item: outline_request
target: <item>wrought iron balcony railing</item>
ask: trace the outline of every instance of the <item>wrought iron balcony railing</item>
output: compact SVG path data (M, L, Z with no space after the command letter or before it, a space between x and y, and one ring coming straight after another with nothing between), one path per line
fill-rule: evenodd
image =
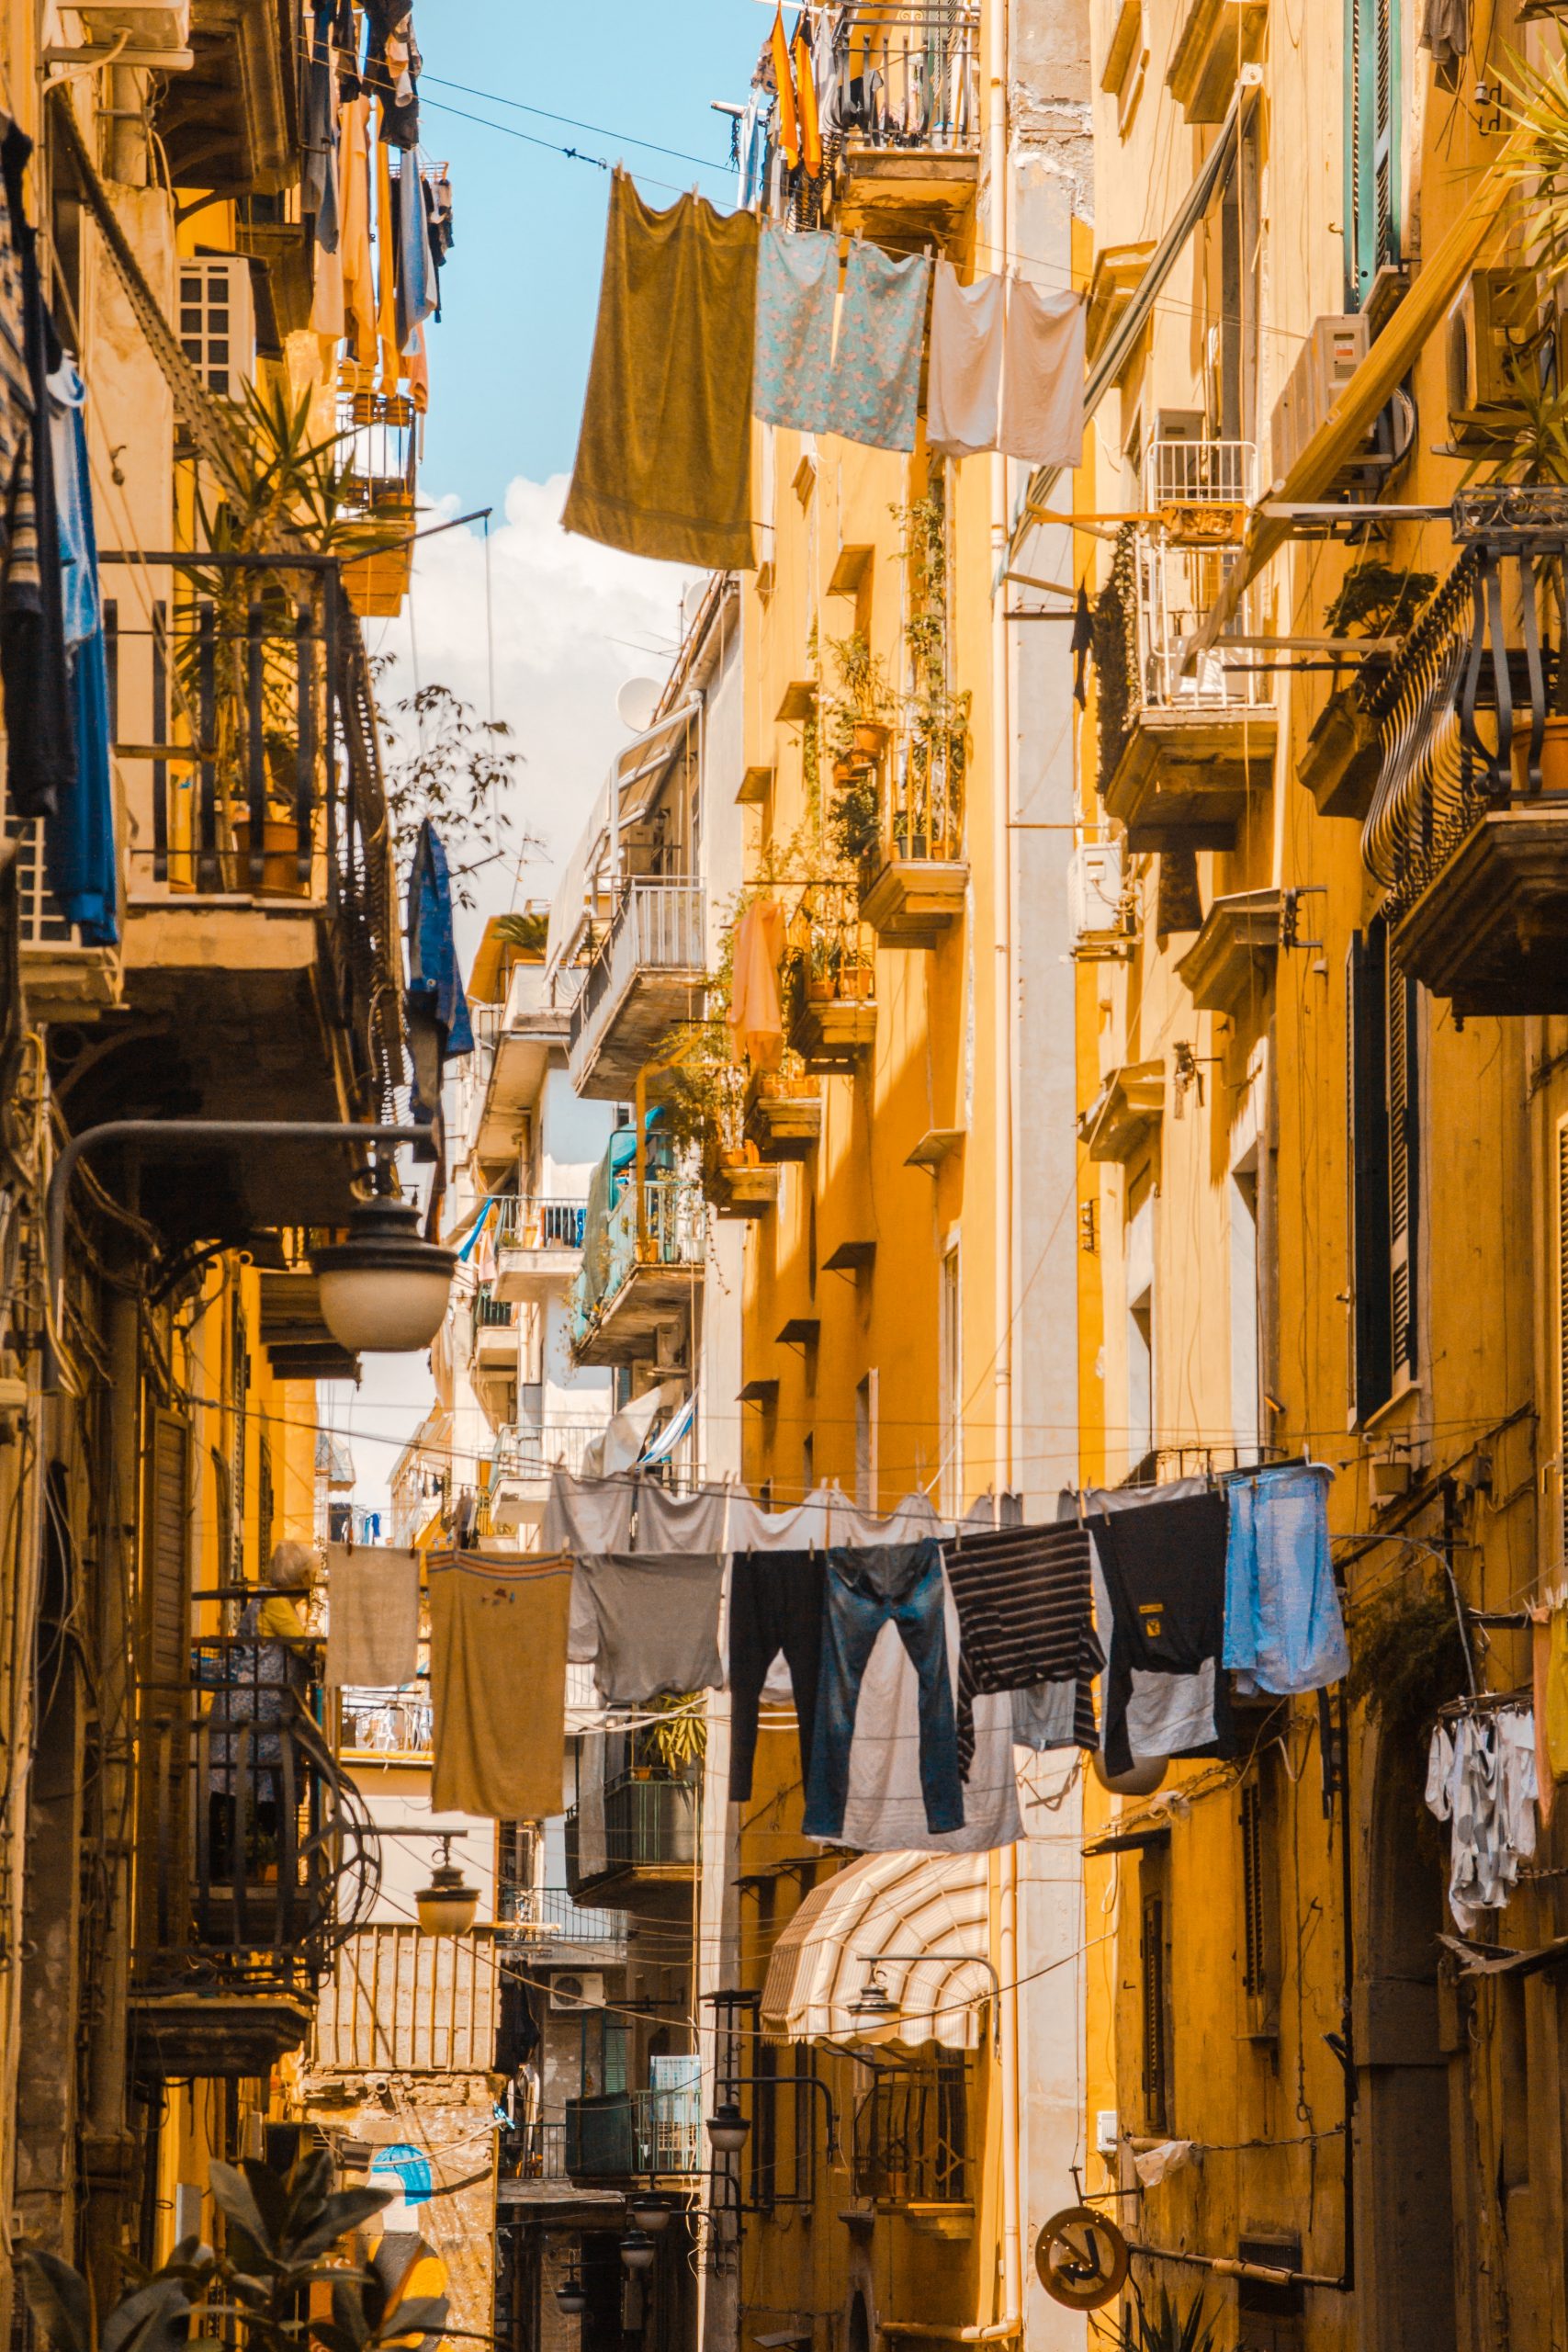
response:
M568 2177L577 2179L695 2175L703 2171L701 2090L694 2083L675 2087L613 2093L565 2101L565 2162Z
M833 37L825 123L849 141L895 149L974 152L980 141L979 47L980 14L977 0L860 0L840 11Z
M628 1916L622 1910L579 1905L565 1887L513 1887L503 1890L500 1915L504 1923L519 1931L531 1946L569 1945L594 1948L607 1962L617 1956L625 1958L628 1931Z
M695 1862L695 1787L686 1780L626 1774L606 1783L604 1794L604 1837L602 1852L584 1836L581 1805L571 1807L564 1818L568 1887L575 1898L584 1886L610 1875L650 1870L690 1870Z
M950 2061L931 2068L890 2070L880 2075L854 2113L853 2193L890 2204L961 2204L969 2197L966 2143L966 2080L962 2061Z

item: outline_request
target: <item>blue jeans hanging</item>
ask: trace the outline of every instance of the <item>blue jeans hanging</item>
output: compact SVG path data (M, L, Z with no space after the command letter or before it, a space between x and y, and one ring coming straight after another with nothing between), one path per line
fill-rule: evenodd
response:
M958 1765L955 1716L946 1643L942 1561L940 1544L930 1539L911 1544L830 1549L828 1553L820 1676L804 1826L805 1835L831 1839L841 1834L849 1791L851 1751L862 1681L879 1633L892 1620L919 1681L919 1773L929 1831L934 1835L960 1829L965 1824Z

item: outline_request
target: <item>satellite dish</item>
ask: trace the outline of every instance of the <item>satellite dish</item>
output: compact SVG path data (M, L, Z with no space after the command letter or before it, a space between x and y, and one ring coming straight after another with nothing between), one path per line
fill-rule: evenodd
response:
M637 733L646 731L652 724L662 690L658 682L642 678L633 678L624 684L617 694L616 707L619 718L630 732Z

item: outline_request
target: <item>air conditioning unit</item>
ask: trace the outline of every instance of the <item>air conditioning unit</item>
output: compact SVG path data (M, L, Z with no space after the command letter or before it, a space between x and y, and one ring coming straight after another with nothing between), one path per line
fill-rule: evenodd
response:
M549 2007L552 2011L574 2012L604 2007L605 1983L603 1972L553 1973L549 1980Z
M256 361L256 331L250 262L244 256L206 255L179 263L179 338L182 349L209 391L239 403L245 387L254 382Z
M1068 909L1071 941L1075 950L1087 939L1122 931L1122 852L1120 841L1083 844L1074 851L1068 869Z
M1460 447L1486 437L1476 412L1518 398L1520 365L1540 333L1539 281L1534 271L1489 266L1472 272L1451 306L1447 322L1448 403L1452 438Z
M1345 384L1352 377L1370 348L1370 324L1364 314L1325 314L1315 321L1303 343L1272 414L1270 429L1270 460L1272 479L1277 483L1284 480L1311 438L1325 423Z
M147 66L156 58L159 70L180 70L194 62L189 51L191 0L78 0L74 11L84 37L96 48L124 42L119 53L123 62Z

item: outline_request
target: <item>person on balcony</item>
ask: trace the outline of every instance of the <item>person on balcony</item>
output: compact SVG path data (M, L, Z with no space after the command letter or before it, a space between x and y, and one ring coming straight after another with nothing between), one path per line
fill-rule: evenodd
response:
M301 1543L284 1541L274 1546L265 1586L246 1603L237 1634L202 1678L220 1683L208 1719L209 1766L209 1823L210 1866L214 1882L232 1876L236 1824L244 1817L246 1871L264 1871L277 1859L281 1819L284 1729L305 1704L311 1675L311 1639L299 1603L315 1584L315 1555Z

